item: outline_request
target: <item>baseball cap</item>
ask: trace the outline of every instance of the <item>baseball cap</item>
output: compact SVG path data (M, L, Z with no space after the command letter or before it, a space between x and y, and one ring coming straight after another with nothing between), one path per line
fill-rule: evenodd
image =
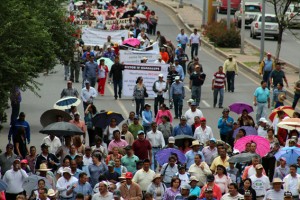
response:
M83 154L82 153L78 153L75 157L75 159L78 157L83 157Z
M218 141L214 138L210 138L209 142L210 141L216 143Z
M192 102L191 105L192 106L197 106L197 103L196 102Z
M212 188L206 188L205 191L205 193L208 193L213 192Z
M187 120L185 116L183 116L179 119L182 120L187 121Z
M180 80L180 76L176 76L175 79L176 80Z
M139 115L135 115L134 118L135 119L139 119Z
M132 179L133 178L133 174L131 172L127 172L125 175L125 178L128 179Z
M175 138L173 137L169 137L168 142L171 143L175 143Z
M267 54L267 56L271 56L272 55L269 51Z
M215 180L214 175L208 175L207 178L207 182L213 182Z
M114 167L115 166L115 162L111 160L112 161L109 161L107 166Z
M281 157L280 160L286 161L286 158L285 157Z
M182 189L190 190L191 188L191 186L187 184L185 184L181 186L181 190Z
M245 196L251 196L252 194L250 190L245 190L244 195Z
M145 134L143 130L139 130L137 134L140 135L141 134Z
M44 142L41 146L41 148L46 148L50 146L45 143Z
M175 58L174 61L179 61L179 59L177 58Z
M292 193L290 191L286 191L285 193L284 191L284 197L292 197Z
M263 166L260 164L258 164L254 167L257 169L263 169Z
M206 118L205 117L201 117L200 120L201 121L206 121Z
M12 148L12 150L14 146L12 146L14 145L10 143L8 144L7 144L6 148Z
M22 164L28 164L28 161L25 159L23 159L19 162Z
M191 103L195 101L193 99L189 99L187 102L187 103Z
M164 75L163 74L159 74L158 77L164 77Z
M265 120L267 119L263 117L259 119L259 122L267 123L269 121Z
M227 108L225 108L224 107L223 112L229 112L231 111Z
M87 80L83 83L85 84L89 84L91 83Z

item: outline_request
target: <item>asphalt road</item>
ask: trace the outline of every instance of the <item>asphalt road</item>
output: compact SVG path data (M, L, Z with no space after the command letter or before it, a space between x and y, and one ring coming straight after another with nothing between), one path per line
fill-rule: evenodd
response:
M283 39L281 49L280 57L285 60L294 65L295 66L299 67L299 71L300 69L300 55L299 51L300 47L300 30L298 29L287 29L284 33L283 35ZM274 55L275 55L277 46L277 42L275 41L271 38L266 38L265 41L265 51L270 52ZM251 43L255 45L256 47L260 47L260 37L257 38L259 39L254 39L250 38L250 29L248 28L245 32L245 37L246 41ZM185 3L192 4L202 10L203 6L203 0L183 0ZM266 13L274 13L273 5L269 3L266 3ZM223 18L227 18L226 14L218 14L218 20L222 19ZM262 2L260 1L250 0L253 2ZM232 20L234 15L231 15Z
M52 108L54 103L59 99L61 91L67 85L63 75L64 73L62 65L57 65L53 73L48 76L41 75L37 80L38 82L42 83L41 89L39 92L41 99L28 90L23 93L23 100L21 104L21 110L27 114L26 118L29 122L31 126L32 141L30 145L39 146L45 135L39 133L39 130L42 128L39 121L41 114L45 111ZM207 119L207 125L212 127L215 137L219 138L217 123L218 119L221 115L222 109L216 108L212 108L213 104L213 96L211 88L212 75L217 71L218 66L222 65L224 61L204 49L199 52L200 61L207 76L207 78L202 88L202 101L200 105L204 115ZM232 103L239 101L247 102L251 104L253 101L253 93L255 89L259 84L257 80L247 76L242 70L236 78L236 88L235 93L225 93L224 104L224 108ZM131 99L114 100L113 95L112 85L107 85L104 98L99 96L95 99L95 104L98 110L111 110L122 113L126 118L131 110L135 110L135 107L132 107ZM176 35L178 34L181 27L175 25L177 19L174 14L170 13L166 10L162 10L157 4L147 2L150 8L155 10L159 17L159 24L156 30L160 30L163 35L175 42ZM0 146L3 151L7 142L8 124L6 124L0 135ZM81 83L75 83L73 84L80 92L81 88ZM187 88L187 93L185 103L190 97L190 92ZM81 104L78 108L80 113L83 113L83 108ZM237 115L233 113L229 114L237 120ZM153 105L154 101L149 99L147 102ZM184 113L187 109L187 104L184 104ZM178 124L178 120L175 121L174 125ZM11 110L6 110L9 115ZM188 83L188 77L184 82ZM251 116L255 117L254 112Z

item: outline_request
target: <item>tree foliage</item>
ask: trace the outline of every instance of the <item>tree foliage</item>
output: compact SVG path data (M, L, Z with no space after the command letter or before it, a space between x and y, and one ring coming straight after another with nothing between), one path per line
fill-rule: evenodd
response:
M34 80L45 70L49 70L54 67L58 60L62 61L70 59L72 55L72 48L74 44L74 40L71 35L74 31L70 24L66 20L66 10L61 6L62 0L41 1L39 0L10 0L1 2L0 7L0 18L1 22L0 31L0 81L0 122L4 122L3 117L7 108L10 88L17 86L24 90L29 89L37 94L39 84Z

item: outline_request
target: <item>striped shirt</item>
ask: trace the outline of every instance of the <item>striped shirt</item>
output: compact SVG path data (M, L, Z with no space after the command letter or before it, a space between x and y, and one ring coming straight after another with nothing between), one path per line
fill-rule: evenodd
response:
M214 74L213 81L214 79L214 83L213 87L217 89L225 88L224 87L225 79L225 73L221 72L217 72Z

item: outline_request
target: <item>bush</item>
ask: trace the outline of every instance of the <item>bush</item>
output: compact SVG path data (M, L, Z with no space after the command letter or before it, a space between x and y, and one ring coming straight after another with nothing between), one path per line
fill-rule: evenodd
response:
M207 27L206 34L210 41L213 42L214 42L215 46L219 47L232 48L236 48L240 46L240 32L234 25L234 23L231 23L231 27L230 30L227 30L227 24L225 20L221 20L218 22L214 22Z

